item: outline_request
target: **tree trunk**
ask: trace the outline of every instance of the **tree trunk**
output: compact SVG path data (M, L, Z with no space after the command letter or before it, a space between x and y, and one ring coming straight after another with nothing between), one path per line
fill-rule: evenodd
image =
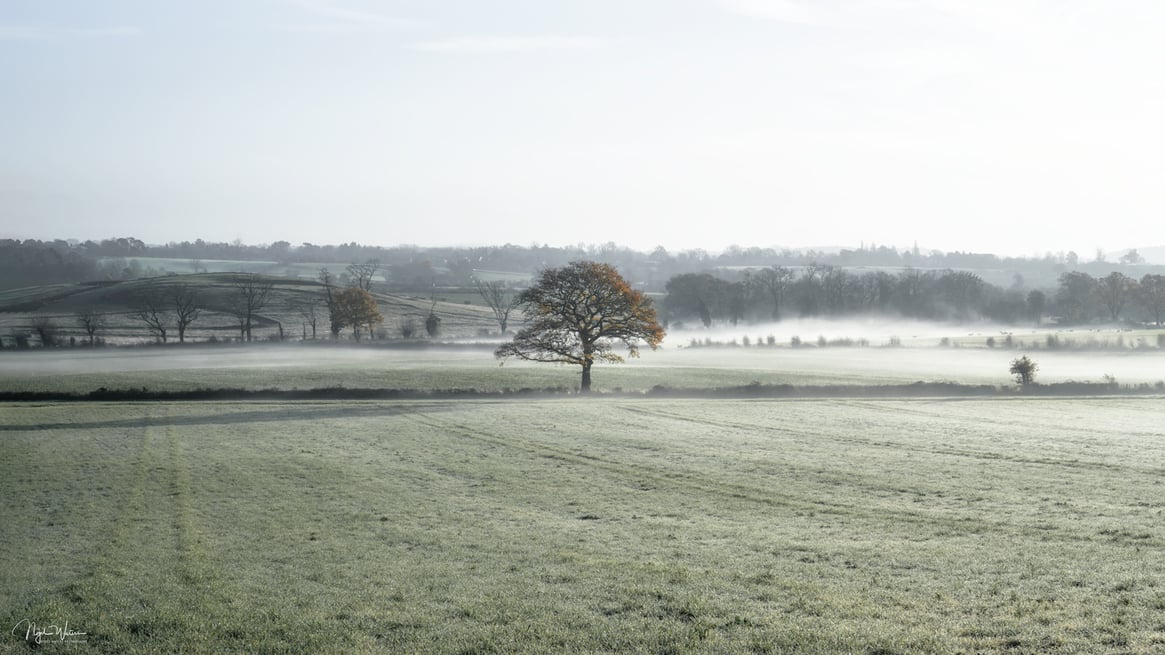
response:
M592 363L588 361L582 364L582 375L581 380L580 393L585 394L590 393L591 387L591 369Z

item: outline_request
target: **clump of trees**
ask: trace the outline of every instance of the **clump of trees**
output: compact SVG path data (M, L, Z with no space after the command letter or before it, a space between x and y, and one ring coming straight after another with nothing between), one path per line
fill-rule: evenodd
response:
M168 342L171 325L176 330L180 343L185 343L187 330L200 317L202 310L198 293L192 286L184 283L165 284L136 295L132 301L132 317L145 324L150 333L163 343ZM91 328L97 327L104 328L104 321L95 327L93 322L103 318L90 310L78 315L78 321L89 332ZM89 333L91 342L94 333Z
M359 341L362 330L366 330L370 338L374 333L375 326L383 323L384 318L375 299L369 290L372 276L380 265L376 262L371 261L364 265L353 265L349 270L358 270L362 277L357 278L360 285L340 289L335 286L332 274L325 268L320 270L318 278L324 286L324 304L328 312L330 331L333 339L338 339L341 332L346 328L351 328L355 339Z
M1094 321L1117 322L1141 319L1160 325L1165 313L1165 276L1151 273L1137 280L1116 270L1098 279L1081 270L1062 273L1052 296L1041 290L1022 291L1022 280L1009 290L985 282L974 272L959 270L926 270L909 268L893 273L882 270L858 272L831 265L812 264L796 270L778 266L746 270L735 274L687 273L674 276L666 282L665 320L670 321L697 320L706 327L720 321L736 325L739 321L779 319L793 314L804 317L838 317L875 314L889 314L914 319L960 321L982 318L1009 324L1031 322L1038 325L1050 315L1060 324L1086 324Z
M789 315L834 317L867 313L892 312L902 316L924 319L964 319L997 309L990 287L975 273L950 270L941 272L906 269L896 274L880 271L857 273L841 267L814 263L799 270L776 266L744 271L734 279L726 279L710 273L689 273L672 277L667 283L666 317L670 320L697 318L705 327L720 319L735 324L744 319L777 319Z

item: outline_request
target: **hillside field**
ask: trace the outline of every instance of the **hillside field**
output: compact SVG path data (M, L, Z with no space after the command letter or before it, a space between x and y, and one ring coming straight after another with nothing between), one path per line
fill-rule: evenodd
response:
M0 652L24 652L27 626L67 625L77 643L47 643L45 652L332 653L1141 653L1165 649L1165 601L1161 483L1165 462L1159 398L828 400L568 399L428 402L11 403L0 413L0 526Z

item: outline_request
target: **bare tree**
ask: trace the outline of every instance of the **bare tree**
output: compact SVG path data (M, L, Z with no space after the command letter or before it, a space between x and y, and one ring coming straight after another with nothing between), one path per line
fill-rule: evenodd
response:
M1155 274L1147 274L1142 277L1139 287L1139 296L1142 304L1153 316L1157 326L1162 326L1162 318L1165 313L1165 275Z
M198 300L197 294L194 289L185 284L176 284L171 289L170 295L180 343L184 343L186 330L200 316L200 309L197 304Z
M39 315L33 318L32 327L34 332L39 338L43 347L51 347L56 345L57 338L59 331L51 316Z
M243 274L237 278L234 285L235 292L232 304L232 310L240 322L241 335L248 342L252 341L253 333L253 326L258 313L266 306L274 283L256 274Z
M307 339L307 328L310 327L311 331L311 337L313 340L317 338L317 328L320 317L320 311L323 301L318 297L314 295L298 302L294 305L296 311L302 320L304 328L304 338Z
M1096 294L1097 281L1086 272L1076 271L1070 271L1061 274L1059 278L1059 287L1056 294L1055 300L1061 316L1070 323L1078 323L1086 321L1094 315L1093 306L1093 299Z
M517 294L510 290L504 282L498 281L483 281L474 277L474 286L488 307L492 310L499 325L500 331L503 335L507 333L509 317L511 313L517 305Z
M757 271L750 279L751 285L759 291L764 293L771 299L773 307L771 315L772 320L779 320L781 303L790 284L795 275L792 270L779 266L773 266Z
M442 319L435 314L436 300L434 300L425 321L425 325L426 331L430 338L435 338L439 333L441 321Z
M355 263L351 264L347 267L347 271L356 287L365 291L371 291L371 285L372 279L380 267L380 262L376 259L370 259L363 263Z
M1127 302L1134 295L1136 288L1136 280L1115 271L1097 281L1096 292L1103 304L1109 311L1112 321L1117 322Z
M95 345L95 337L106 329L108 322L107 316L97 311L97 308L89 307L79 311L76 315L76 320L87 336L90 346Z
M163 343L167 343L168 337L167 322L169 318L166 302L153 293L147 293L138 297L134 303L133 317L145 323L151 334L152 334Z
M334 280L333 276L326 267L320 269L318 276L319 281L325 286L325 304L329 313L329 327L333 339L337 339L344 326L344 318L336 301L333 285Z
M980 276L968 271L958 271L948 270L937 280L938 286L944 298L955 310L955 318L962 320L968 319L973 308L980 304L985 293L986 286Z
M1026 304L1029 315L1034 321L1037 326L1041 324L1047 299L1045 294L1039 290L1033 290L1027 295Z

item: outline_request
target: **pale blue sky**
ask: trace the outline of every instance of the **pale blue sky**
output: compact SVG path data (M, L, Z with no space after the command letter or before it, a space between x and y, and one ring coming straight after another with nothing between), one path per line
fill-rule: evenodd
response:
M561 0L190 0L0 0L0 237L81 238L135 236L151 243L192 239L430 245L617 243L641 249L721 249L729 245L798 247L868 243L1017 254L1165 245L1165 75L1165 4L1151 0Z

